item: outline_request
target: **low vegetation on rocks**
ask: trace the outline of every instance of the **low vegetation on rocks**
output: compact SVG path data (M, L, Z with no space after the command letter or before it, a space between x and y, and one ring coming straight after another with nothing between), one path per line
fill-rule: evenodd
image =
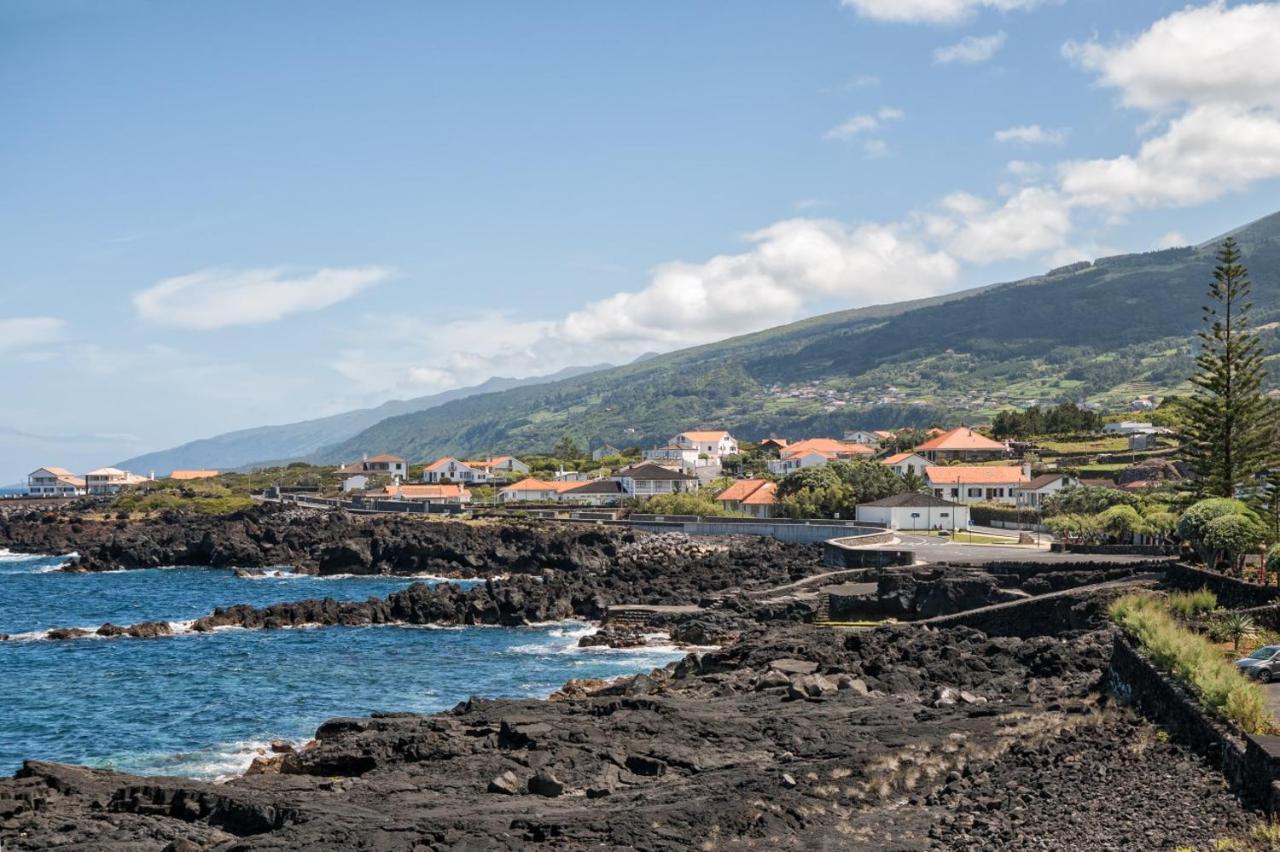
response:
M1262 689L1237 670L1208 638L1181 625L1174 616L1167 601L1148 593L1135 593L1118 598L1109 609L1110 616L1127 634L1139 642L1155 665L1189 687L1210 710L1251 734L1269 734L1277 727L1267 708Z

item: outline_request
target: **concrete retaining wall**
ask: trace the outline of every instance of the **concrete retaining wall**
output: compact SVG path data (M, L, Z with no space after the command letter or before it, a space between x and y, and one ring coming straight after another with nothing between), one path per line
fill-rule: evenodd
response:
M1137 707L1142 713L1165 728L1177 739L1187 744L1221 770L1236 793L1248 804L1274 814L1280 812L1280 784L1275 779L1280 776L1280 738L1272 736L1252 736L1238 733L1207 713L1187 689L1158 670L1123 635L1117 635L1106 680L1108 690Z
M867 568L912 565L914 561L914 552L907 550L869 549L858 549L867 545L888 543L895 538L893 532L872 532L859 536L850 536L846 534L837 538L830 538L824 541L824 565L833 568Z

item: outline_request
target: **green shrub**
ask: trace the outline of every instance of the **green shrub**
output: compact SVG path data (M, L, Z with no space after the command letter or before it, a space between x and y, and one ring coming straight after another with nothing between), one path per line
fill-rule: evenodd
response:
M1261 687L1239 672L1208 639L1181 626L1174 620L1165 602L1150 594L1134 593L1119 598L1109 608L1110 617L1143 647L1152 663L1189 687L1210 710L1252 734L1266 734L1275 729L1275 722L1268 711Z
M1212 611L1217 608L1218 603L1215 594L1203 586L1199 591L1170 594L1167 600L1167 605L1170 610L1185 618L1190 619Z
M977 503L970 505L970 519L973 524L982 525L988 525L993 521L999 521L1033 525L1041 523L1041 515L1037 510L1027 509L1020 509L1002 504L992 503Z

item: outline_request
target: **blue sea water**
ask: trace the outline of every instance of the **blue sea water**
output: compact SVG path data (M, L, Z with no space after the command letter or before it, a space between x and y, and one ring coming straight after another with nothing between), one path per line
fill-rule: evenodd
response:
M267 604L313 597L359 600L404 588L414 579L282 576L248 580L222 569L178 568L94 574L58 573L62 558L21 556L0 550L0 632L16 637L0 644L0 773L11 773L28 757L114 768L129 772L215 778L239 773L273 738L304 742L326 718L382 711L438 712L474 694L489 697L543 697L573 677L607 677L647 670L681 657L675 649L578 649L575 642L590 626L574 622L523 628L338 627L268 631L229 629L148 640L88 638L52 642L40 637L49 627L96 627L108 620L120 625L146 620L189 621L219 606L237 603Z

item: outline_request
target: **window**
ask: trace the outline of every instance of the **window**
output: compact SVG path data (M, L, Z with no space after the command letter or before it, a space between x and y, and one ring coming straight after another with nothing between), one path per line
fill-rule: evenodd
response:
M982 488L972 488L972 487L968 489L968 496L972 498L980 498L982 495Z

